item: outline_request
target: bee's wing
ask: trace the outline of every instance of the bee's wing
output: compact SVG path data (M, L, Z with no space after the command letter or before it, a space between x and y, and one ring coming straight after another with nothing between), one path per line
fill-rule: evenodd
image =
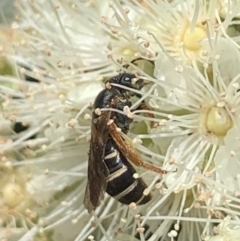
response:
M131 142L126 141L122 138L121 134L118 130L117 132L117 127L115 123L110 123L112 124L108 125L108 129L109 133L117 145L120 152L130 161L137 166L142 167L157 173L159 174L163 174L167 172L166 171L159 167L149 163L147 163L143 161L134 147Z
M88 168L88 183L86 187L85 195L84 200L84 205L90 214L92 210L94 210L100 204L100 200L104 199L104 193L106 189L107 184L105 178L108 174L108 170L104 162L105 150L106 143L109 136L107 125L108 119L109 121L110 112L106 111L96 118L92 120L91 135L90 149L89 153Z

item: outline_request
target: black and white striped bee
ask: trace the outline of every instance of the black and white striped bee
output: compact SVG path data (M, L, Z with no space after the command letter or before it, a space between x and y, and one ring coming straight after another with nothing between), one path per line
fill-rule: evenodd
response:
M117 111L123 111L125 106L131 107L130 97L135 96L140 97L138 94L120 87L112 86L112 83L139 90L145 85L142 79L137 79L134 74L127 73L123 73L109 79L106 84L107 87L99 93L95 100L93 107L90 147L88 165L88 181L85 192L84 205L90 214L100 203L104 196L105 192L123 204L129 204L133 202L139 205L147 203L151 200L151 193L143 195L143 191L148 187L142 178L135 178L136 171L129 161L139 166L162 174L166 172L160 168L149 163L143 162L138 154L131 144L124 140L119 130L119 127L123 133L127 134L130 125L133 120L126 115ZM150 109L143 101L137 109ZM104 108L108 108L111 110L99 111Z

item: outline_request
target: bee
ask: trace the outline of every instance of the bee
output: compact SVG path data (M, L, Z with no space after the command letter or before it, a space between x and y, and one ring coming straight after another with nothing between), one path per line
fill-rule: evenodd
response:
M137 79L135 75L130 73L122 73L113 77L108 80L106 86L110 86L110 88L106 88L101 91L96 98L93 107L91 130L91 137L88 164L88 182L86 188L84 200L84 205L90 214L100 203L104 196L105 192L123 204L129 204L133 202L139 205L147 203L151 200L151 194L143 194L147 186L143 179L135 176L136 172L130 161L136 165L161 174L166 172L158 167L148 163L143 162L137 152L130 143L124 140L119 130L120 128L124 135L128 133L130 125L133 120L122 112L127 105L129 108L133 105L130 100L131 96L135 96L140 97L140 95L120 87L113 86L110 84L116 84L134 89L139 90L145 85L142 79ZM143 101L138 108L143 109L147 106ZM100 110L105 108L109 109L102 111Z

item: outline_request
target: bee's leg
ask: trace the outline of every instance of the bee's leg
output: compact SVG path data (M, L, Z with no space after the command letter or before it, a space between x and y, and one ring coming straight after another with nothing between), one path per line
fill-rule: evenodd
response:
M148 117L152 118L152 119L154 118L154 114L150 112L153 110L144 102L146 101L142 101L140 105L132 111L141 110L147 110L148 112L146 113ZM150 127L153 128L157 125L156 124L153 120L151 121L150 122Z
M108 129L111 136L117 145L119 149L123 154L124 152L124 156L137 166L142 167L160 174L168 173L166 171L161 168L149 163L143 162L141 158L138 154L134 147L128 142L124 141L120 133L117 129L117 126L113 123L115 122L111 122L108 126Z

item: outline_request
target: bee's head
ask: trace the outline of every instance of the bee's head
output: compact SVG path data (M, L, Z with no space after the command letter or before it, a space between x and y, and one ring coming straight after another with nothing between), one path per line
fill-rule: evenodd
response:
M114 77L113 77L107 82L112 83L113 83L117 84L131 88L139 90L144 86L144 82L143 79L141 79L137 78L134 74L127 73L123 73L118 75Z

